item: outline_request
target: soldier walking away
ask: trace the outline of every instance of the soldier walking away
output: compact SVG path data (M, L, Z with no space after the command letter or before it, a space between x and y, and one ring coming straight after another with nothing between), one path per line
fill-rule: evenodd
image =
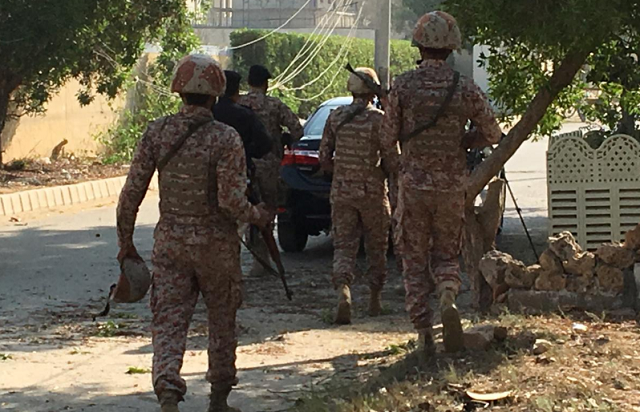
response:
M420 49L422 60L419 67L398 77L395 81L390 94L383 126L383 148L395 147L400 141L402 151L399 168L399 193L396 213L397 227L396 238L402 254L407 309L426 353L432 355L435 351L432 334L432 311L429 305L429 296L435 290L439 297L445 350L451 352L463 350L463 332L455 300L460 286L459 259L463 229L465 190L467 182L466 149L498 143L501 131L486 97L472 80L461 76L446 63L447 57L461 46L461 35L456 20L447 13L437 11L426 14L418 21L413 36L413 43ZM472 131L465 132L467 121L472 120L477 127Z
M364 234L366 254L369 262L368 276L370 289L369 316L379 316L381 311L381 292L386 279L386 255L388 244L390 217L390 208L384 163L397 163L398 148L389 148L386 153L381 153L381 138L380 131L384 114L372 105L376 93L362 79L367 77L378 85L378 77L373 69L360 68L350 75L347 87L353 95L353 104L335 110L328 118L321 141L319 158L324 171L333 172L331 195L334 250L332 281L338 293L338 303L335 321L338 325L351 323L351 299L350 286L353 280L361 235Z
M247 95L242 96L240 103L252 109L258 116L266 128L273 141L273 146L269 154L260 159L255 161L256 169L256 178L262 200L270 207L275 210L278 205L278 199L280 176L280 164L283 156L285 144L292 143L283 141L283 128L287 128L292 140L299 140L303 134L303 129L297 116L281 101L277 98L266 95L269 84L269 80L272 76L264 66L255 65L250 68L248 80L250 90ZM251 245L254 250L259 253L268 261L269 257L265 243L261 239ZM263 267L254 259L251 272L253 275L263 273Z
M189 55L179 62L170 90L180 94L184 104L179 113L152 121L139 143L117 209L117 226L120 251L118 259L140 259L132 240L137 213L154 173L158 169L160 196L160 219L154 234L155 241L152 259L154 269L151 297L153 349L153 385L163 412L176 412L186 392L186 384L180 375L190 322L199 294L203 296L208 312L209 334L209 365L206 377L211 384L210 412L235 411L227 405L227 398L233 386L237 383L235 362L236 338L236 312L241 303L242 286L239 239L237 233L239 220L262 226L268 225L271 217L263 205L251 206L246 197L246 164L242 140L234 129L212 119L212 106L225 89L225 75L217 63L206 55Z
M260 159L270 152L273 146L272 141L265 127L256 114L249 108L239 104L240 98L240 91L241 75L234 71L225 70L226 84L226 89L224 94L218 101L214 107L213 112L215 120L222 122L234 128L240 135L244 145L246 158L249 170L253 172L254 168L253 159Z

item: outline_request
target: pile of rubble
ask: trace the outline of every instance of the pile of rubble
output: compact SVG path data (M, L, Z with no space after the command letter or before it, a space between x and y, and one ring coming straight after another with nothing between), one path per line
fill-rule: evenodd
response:
M561 292L570 297L587 297L600 296L613 297L620 296L625 290L625 274L633 271L636 260L640 261L640 224L635 229L627 233L624 244L610 243L601 245L594 253L582 249L570 232L563 232L558 236L549 239L549 248L540 256L539 264L527 266L509 255L498 251L491 251L484 256L480 264L481 273L494 292L494 302L503 303L518 291L534 291L544 298ZM531 297L536 294L521 295ZM550 306L558 302L549 302Z

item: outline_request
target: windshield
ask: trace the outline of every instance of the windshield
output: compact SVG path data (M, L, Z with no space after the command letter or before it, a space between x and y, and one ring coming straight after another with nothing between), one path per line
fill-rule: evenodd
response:
M327 105L319 108L312 116L305 125L305 136L314 136L322 135L324 130L325 124L331 112L335 109L339 107L334 105Z

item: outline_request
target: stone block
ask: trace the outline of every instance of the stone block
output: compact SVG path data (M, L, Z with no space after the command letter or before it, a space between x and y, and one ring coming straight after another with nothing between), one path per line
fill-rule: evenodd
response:
M600 290L604 292L611 292L617 294L622 293L624 289L624 275L622 270L616 267L611 266L601 262L596 269L596 273Z
M559 309L564 310L572 310L572 309L589 311L595 313L601 312L605 310L616 310L623 307L622 297L611 294L598 293L590 294L581 294L565 291L558 292L512 289L507 292L507 305L509 310L535 314L540 313L553 312Z
M70 193L71 204L78 204L82 201L80 201L80 196L79 192L78 187L77 185L70 185L69 187L68 185L69 195Z
M31 206L32 210L38 210L42 208L44 206L41 206L39 201L38 192L41 190L32 190L27 192Z
M596 264L596 258L594 254L590 252L584 252L569 259L563 262L564 271L569 274L579 276L587 277L591 278L593 277Z
M567 231L561 233L557 236L549 239L549 249L562 261L566 261L573 257L578 255L582 253L582 249L575 239L571 232L565 232Z
M32 211L33 209L29 196L28 192L19 192L17 194L19 198L22 205L22 211L26 212L28 211Z
M15 193L7 195L7 196L12 205L13 213L14 214L22 213L24 210L19 194Z
M63 186L58 188L61 193L62 197L62 203L64 206L68 206L72 204L70 191L68 186Z
M635 255L633 251L624 247L618 243L607 243L600 246L595 253L597 257L608 265L620 269L624 269L633 266L635 259Z
M566 289L566 277L562 274L553 273L543 270L538 276L535 281L535 289L542 291L560 291Z
M561 261L550 249L546 249L540 256L540 265L547 273L558 275L563 273L564 269Z
M10 199L6 196L0 196L0 211L2 212L3 216L12 216L14 213L12 205Z
M37 192L38 202L41 208L43 209L47 209L50 207L49 204L47 197L47 193L46 189L41 189L36 191Z
M472 350L487 350L494 341L504 341L507 337L508 332L506 328L492 325L479 325L471 328L464 332L464 340L465 348Z
M636 251L640 249L640 223L635 228L631 230L626 233L625 238L624 247L630 250Z

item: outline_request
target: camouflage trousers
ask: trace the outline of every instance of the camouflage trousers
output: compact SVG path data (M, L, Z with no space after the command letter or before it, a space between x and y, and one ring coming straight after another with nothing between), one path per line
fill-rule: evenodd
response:
M392 233L396 233L398 224L396 212L398 204L399 184L397 176L392 175L388 177L389 197L391 209L391 227ZM400 272L403 270L402 265L402 259L399 246L396 241L397 239L395 235L393 238L393 248L397 267Z
M406 307L412 321L417 330L431 327L433 314L428 300L435 289L439 293L445 290L452 290L457 293L461 282L460 277L459 257L461 250L464 216L465 193L423 190L408 188L401 185L396 213L396 217L398 224L395 236L403 258L403 270L406 293Z
M156 240L152 257L154 269L151 296L151 307L153 318L151 326L154 352L153 361L153 383L155 392L158 396L167 389L182 394L186 394L186 382L180 377L190 322L200 293L207 307L209 336L208 351L209 362L206 377L213 387L228 388L236 384L235 350L237 346L236 325L236 313L242 301L242 278L240 266L240 244L234 237L226 240L206 238L188 245L180 239L156 230Z
M274 153L270 153L264 157L266 158L253 160L256 166L256 179L262 201L269 207L275 210L278 205L281 192L280 173L280 160ZM265 262L270 262L270 257L267 246L261 234L255 232L253 236L248 236L249 244L253 251L259 255ZM262 267L256 259L254 258L253 267L262 271Z
M387 199L370 201L364 199L360 202L346 202L336 201L332 202L332 232L334 247L332 281L335 288L345 285L349 285L353 282L361 236L364 234L365 250L369 266L367 274L371 290L381 290L386 280L386 258L388 246L390 218L390 207Z

